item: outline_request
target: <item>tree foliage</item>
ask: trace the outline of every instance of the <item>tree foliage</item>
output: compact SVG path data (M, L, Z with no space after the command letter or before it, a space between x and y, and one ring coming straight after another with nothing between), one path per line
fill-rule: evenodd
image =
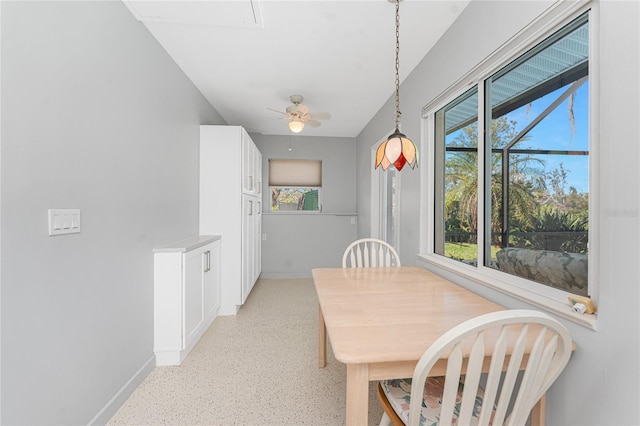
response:
M568 172L562 163L550 172L545 170L545 161L539 156L529 153L509 154L508 228L510 232L532 233L537 232L576 232L575 237L544 238L540 236L525 239L521 237L511 237L508 245L519 245L538 248L549 247L548 249L583 252L586 248L586 233L588 221L588 193L579 193L573 186L566 189ZM447 152L445 162L445 234L458 236L447 240L454 241L475 242L478 228L478 155L477 122L460 130L455 138L447 143L447 147L463 148ZM501 150L517 136L517 123L502 116L493 120L491 129L492 155L489 164L492 244L500 244L504 226L503 209L503 156ZM527 141L526 137L517 142L520 146Z

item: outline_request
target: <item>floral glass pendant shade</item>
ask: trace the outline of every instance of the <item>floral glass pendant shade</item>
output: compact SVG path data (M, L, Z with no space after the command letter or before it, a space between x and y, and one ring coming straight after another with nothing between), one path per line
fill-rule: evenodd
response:
M407 163L412 169L417 166L418 160L418 154L414 143L399 131L400 124L399 95L399 4L400 0L395 0L396 10L395 18L396 32L395 93L395 131L377 148L375 168L381 167L385 172L392 164L399 172Z
M417 164L418 157L416 148L413 142L403 134L396 128L395 132L391 135L378 147L376 155L376 163L375 167L381 166L385 172L389 166L393 164L395 168L399 171L407 164L413 169Z

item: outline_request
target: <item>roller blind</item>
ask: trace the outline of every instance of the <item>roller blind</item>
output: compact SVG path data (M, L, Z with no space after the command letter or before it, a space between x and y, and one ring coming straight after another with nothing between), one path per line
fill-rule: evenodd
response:
M322 160L279 159L269 159L269 186L284 187L322 187Z

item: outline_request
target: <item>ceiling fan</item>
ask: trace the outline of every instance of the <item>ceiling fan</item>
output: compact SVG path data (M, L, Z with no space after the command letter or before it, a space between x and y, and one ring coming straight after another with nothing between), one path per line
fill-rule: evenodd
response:
M286 108L286 112L284 112L268 108L268 110L276 112L282 115L281 118L290 120L288 126L291 131L295 133L300 133L306 124L315 127L321 126L320 120L327 120L331 118L330 113L309 113L308 107L302 104L303 96L299 95L293 95L289 97L292 103L293 104Z

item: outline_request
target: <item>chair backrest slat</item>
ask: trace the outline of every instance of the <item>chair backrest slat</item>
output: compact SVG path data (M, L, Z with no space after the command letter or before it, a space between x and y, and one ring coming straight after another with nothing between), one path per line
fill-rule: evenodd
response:
M365 243L365 244L362 245L363 249L363 254L364 262L363 266L368 268L369 267L373 267L375 266L371 264L371 256L369 248L369 245Z
M458 421L458 424L462 425L471 424L472 417L476 399L476 392L473 392L472 389L478 389L482 372L485 354L485 346L484 341L485 335L482 331L477 334L470 353L466 373L464 377L464 386L467 391L463 393Z
M494 351L492 357L484 393L484 403L481 409L478 425L486 425L490 424L491 418L493 411L492 409L495 404L501 376L507 350L507 339L508 327L504 325L500 328L500 333L494 346Z
M538 335L530 354L525 373L523 376L519 392L514 404L514 412L524 414L521 407L533 404L540 398L535 398L536 394L535 384L541 382L540 377L542 371L549 367L550 359L545 359L545 339L547 330L543 328ZM519 424L526 421L526 417L521 416L512 416L510 420L512 424ZM550 346L555 346L551 341Z
M545 371L551 367L552 369L551 364L554 360L553 356L555 352L558 345L558 336L554 334L544 351L543 360L539 369L541 372ZM536 374L536 381L534 384L532 391L538 389L542 388L546 386L543 382L547 380L543 374ZM531 395L537 402L542 396L542 394Z
M517 378L525 351L529 326L526 323L522 328L511 352L509 362L504 377L501 393L497 404L496 405L496 414L494 420L497 424L503 424L507 416L507 411L510 398L514 391Z
M440 420L440 425L444 426L453 424L452 423L456 401L459 388L459 384L462 370L463 356L461 345L459 344L454 346L448 360L446 375L442 400L442 404ZM419 390L418 395L423 394ZM420 390L424 387L423 385Z

